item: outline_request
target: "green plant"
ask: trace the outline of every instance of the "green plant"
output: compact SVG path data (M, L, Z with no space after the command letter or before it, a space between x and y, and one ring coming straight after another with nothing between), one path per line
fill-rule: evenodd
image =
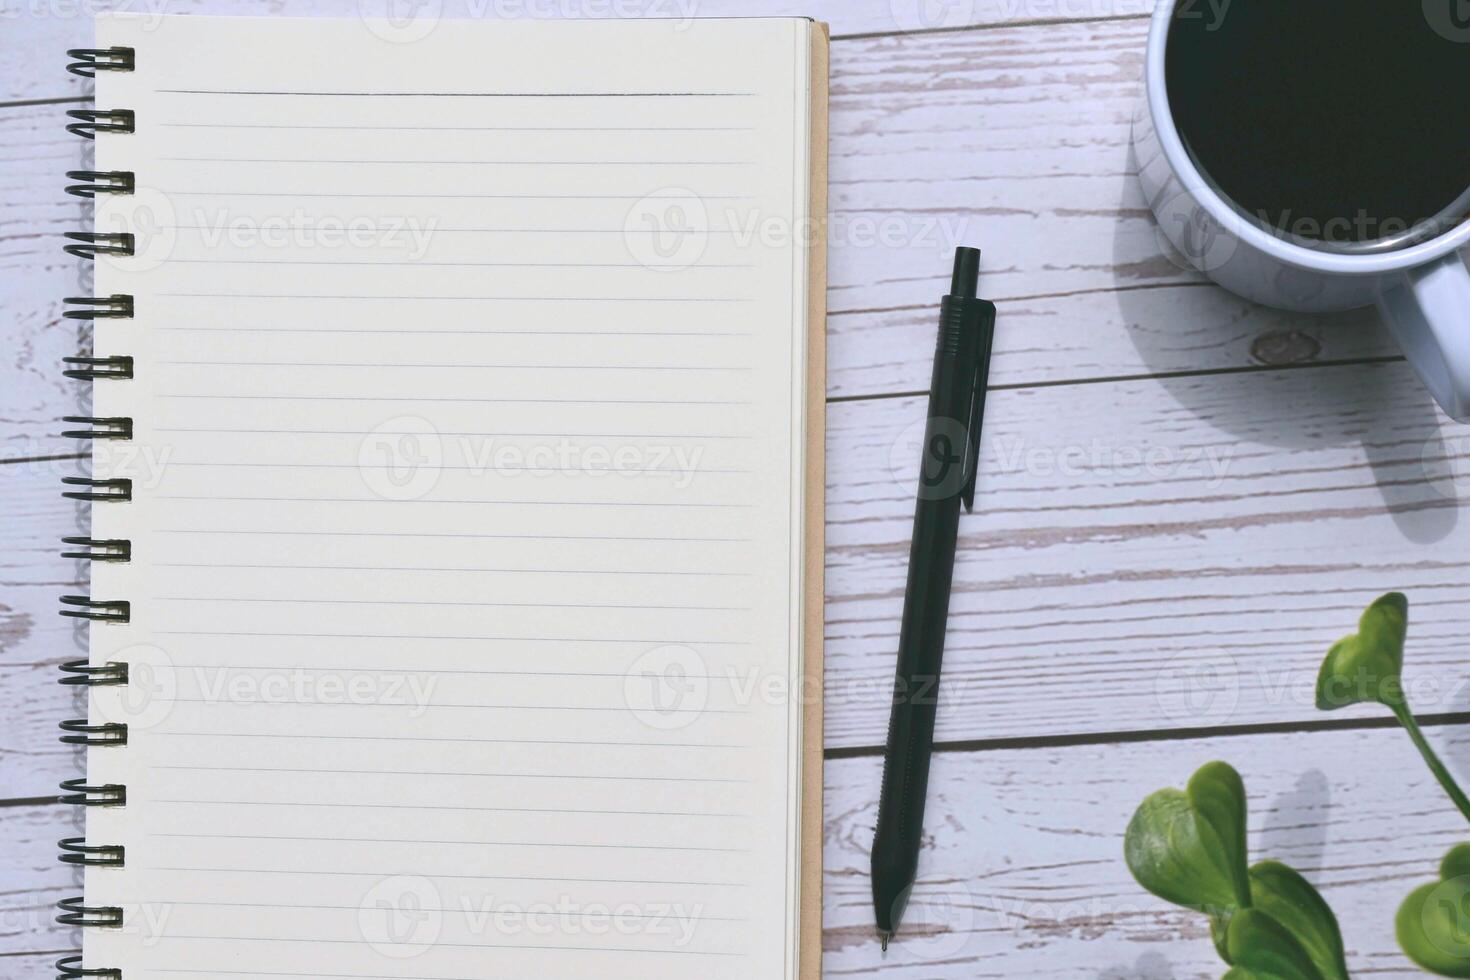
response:
M1230 967L1222 980L1345 980L1348 976L1339 928L1334 914L1315 888L1290 866L1267 860L1247 867L1245 792L1239 774L1225 762L1210 762L1194 773L1184 790L1165 789L1148 796L1135 812L1125 834L1125 858L1134 877L1145 889L1167 901L1208 915L1216 951ZM1360 617L1358 631L1334 644L1321 664L1316 687L1316 706L1324 711L1362 702L1388 706L1460 813L1470 820L1470 801L1424 737L1405 694L1401 678L1408 623L1408 600L1402 593L1389 593L1374 601ZM1440 975L1470 979L1470 843L1453 847L1441 861L1438 879L1416 888L1402 903L1394 920L1400 948L1420 967Z
M1328 711L1354 703L1378 703L1388 707L1406 731L1428 767L1463 816L1470 821L1470 801L1423 736L1403 689L1401 677L1408 623L1408 599L1401 593L1388 593L1371 604L1360 619L1358 632L1334 644L1321 666L1316 687L1317 708ZM1419 966L1443 976L1470 978L1470 849L1470 843L1453 847L1441 861L1439 880L1416 888L1402 903L1395 918L1396 934L1401 948Z
M1125 859L1138 884L1162 899L1209 915L1216 951L1230 967L1224 980L1344 980L1348 977L1339 927L1331 909L1307 880L1284 863L1266 860L1247 866L1245 790L1239 774L1228 763L1208 762L1193 774L1184 790L1169 788L1150 794L1137 809L1125 833Z

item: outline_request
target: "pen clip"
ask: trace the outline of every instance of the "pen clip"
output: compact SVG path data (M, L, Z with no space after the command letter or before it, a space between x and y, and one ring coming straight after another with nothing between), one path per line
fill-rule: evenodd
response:
M972 512L979 468L980 447L993 346L995 311L993 305L987 304L981 314L980 337L972 383L971 406L967 430L967 448L965 478L962 490L962 499L966 512Z

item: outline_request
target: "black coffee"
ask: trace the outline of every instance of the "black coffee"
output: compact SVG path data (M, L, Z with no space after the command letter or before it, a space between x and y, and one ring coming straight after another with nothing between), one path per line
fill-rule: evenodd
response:
M1347 243L1391 237L1440 214L1470 189L1470 1L1450 0L1179 0L1166 49L1167 91L1174 119L1197 166L1240 210L1281 231L1320 241Z

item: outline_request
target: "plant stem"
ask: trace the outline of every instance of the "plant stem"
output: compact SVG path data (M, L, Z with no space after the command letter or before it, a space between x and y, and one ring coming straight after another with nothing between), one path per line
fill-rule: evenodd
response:
M1432 773L1466 819L1470 822L1470 801L1426 740L1406 703L1390 706L1395 716L1404 727Z

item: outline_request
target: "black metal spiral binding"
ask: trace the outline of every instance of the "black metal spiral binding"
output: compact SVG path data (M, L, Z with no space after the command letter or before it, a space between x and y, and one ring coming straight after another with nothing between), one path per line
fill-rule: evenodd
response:
M92 198L99 194L133 194L135 190L135 176L132 172L122 171L103 171L79 170L66 172L67 179L83 182L70 185L65 188L66 193L79 197Z
M82 477L64 477L61 482L65 485L70 486L86 487L90 489L75 491L63 491L63 498L79 501L106 502L130 502L132 498L132 481L127 478L97 479Z
M83 381L130 380L134 375L134 358L124 355L99 356L86 351L63 359L64 376ZM125 134L136 132L136 118L133 109L70 109L68 132L92 140L100 133ZM136 175L131 171L68 170L67 194L88 199L104 194L127 195L136 193ZM67 232L64 251L81 259L134 255L136 243L133 233ZM136 51L130 47L70 49L68 71L89 78L102 71L127 72L136 69ZM129 726L116 722L92 723L86 718L60 722L61 743L89 748L126 746ZM127 685L130 676L127 662L92 663L84 659L62 664L60 684L87 688ZM58 803L87 807L126 806L126 785L77 778L62 782ZM125 294L66 298L65 318L83 321L134 318L134 296ZM126 478L64 477L65 497L79 501L114 503L132 501L133 482ZM124 910L119 906L86 904L85 896L58 901L57 923L68 926L114 928L124 925ZM61 863L89 868L122 867L125 853L121 844L90 844L84 836L59 840ZM60 598L62 616L105 623L129 623L132 605L126 600L99 600L80 595L65 595ZM132 542L124 538L64 537L64 557L92 562L129 562L132 557ZM132 418L76 416L64 420L85 427L64 432L65 437L86 440L132 439ZM122 980L122 970L111 967L88 967L80 954L56 961L57 980L88 978Z
M58 683L69 686L80 686L93 687L126 685L129 678L128 664L124 662L110 662L100 665L94 665L86 660L76 660L62 664L59 669L65 676L58 678Z
M57 798L57 802L64 805L97 806L122 806L126 804L126 786L119 784L88 784L82 777L61 781L60 788L65 792Z
M72 242L63 246L64 251L76 257L91 260L100 255L131 256L135 254L135 235L127 233L67 232L64 236Z
M128 728L127 724L110 722L97 725L93 725L84 720L68 720L59 723L59 727L65 734L58 739L64 744L90 746L110 746L127 744Z
M68 57L74 59L67 67L68 72L85 77L94 77L97 71L135 71L135 51L132 47L115 46L103 49L70 49L67 53Z
M131 439L133 432L133 419L126 417L65 416L63 422L87 425L91 428L66 430L62 432L62 437L83 440L94 440L101 439L124 440Z
M86 308L64 311L63 316L70 319L84 320L132 318L134 314L134 297L126 294L115 294L108 297L69 297L63 300L64 304L80 306Z
M124 867L125 849L120 845L88 845L84 837L60 839L57 846L64 852L57 856L62 863L78 866Z
M62 899L56 904L63 912L56 917L57 922L64 925L91 927L115 927L123 925L123 910L116 906L87 906L81 897Z
M61 558L111 562L127 562L131 560L131 541L126 539L99 539L83 536L63 537L62 543L86 549L81 551L62 551Z
M122 971L115 968L82 968L82 957L76 954L59 959L55 965L57 980L82 980L82 978L99 978L99 980L122 980Z
M126 623L130 621L130 603L125 600L94 600L87 596L63 595L60 602L73 608L59 610L61 615L72 618L82 618L102 622Z
M73 366L63 371L64 376L76 380L131 379L133 375L133 360L131 356L120 356L98 357L81 356L64 358L63 363Z
M86 110L67 110L67 116L78 121L67 125L67 132L93 140L98 133L135 133L136 118L133 110L102 110L88 109Z

